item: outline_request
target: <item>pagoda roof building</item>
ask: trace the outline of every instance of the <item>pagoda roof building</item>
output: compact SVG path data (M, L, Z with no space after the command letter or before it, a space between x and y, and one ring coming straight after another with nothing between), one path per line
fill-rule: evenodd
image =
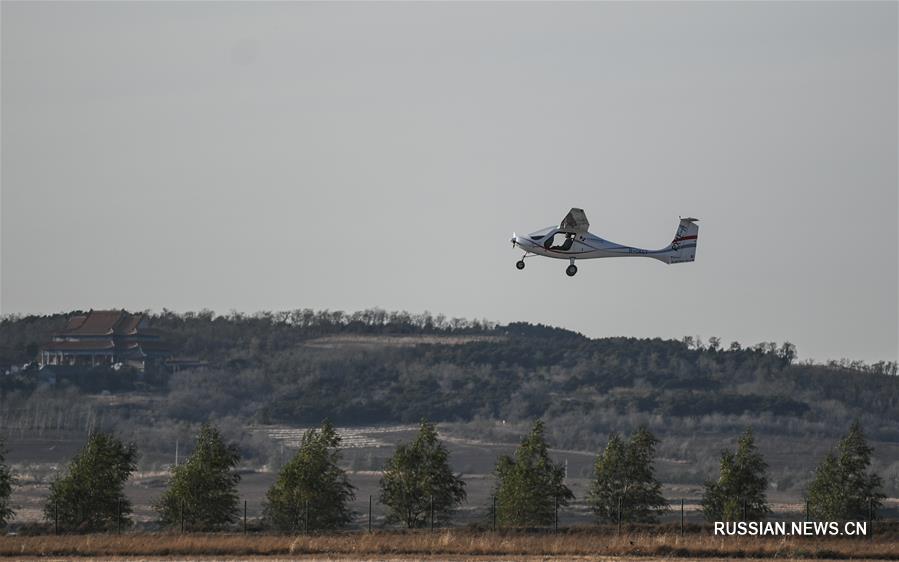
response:
M91 310L86 314L75 315L69 318L64 329L52 335L51 341L42 348L40 356L40 365L57 365L91 367L112 366L118 364L124 364L141 370L162 365L172 354L158 334L148 329L147 317L142 313L133 314L123 310Z

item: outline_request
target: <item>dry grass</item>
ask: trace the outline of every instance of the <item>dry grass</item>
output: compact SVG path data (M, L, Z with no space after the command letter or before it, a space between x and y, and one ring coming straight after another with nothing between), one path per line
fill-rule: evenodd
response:
M384 558L389 557L525 557L542 556L556 558L615 556L717 558L772 558L899 559L899 543L893 535L884 535L873 538L786 538L717 537L702 532L680 536L676 533L655 531L632 531L619 536L601 529L581 530L559 533L480 532L462 529L432 532L404 532L342 533L302 536L254 534L165 534L0 536L0 556L10 557L97 556L109 557L208 556L237 557L259 556Z

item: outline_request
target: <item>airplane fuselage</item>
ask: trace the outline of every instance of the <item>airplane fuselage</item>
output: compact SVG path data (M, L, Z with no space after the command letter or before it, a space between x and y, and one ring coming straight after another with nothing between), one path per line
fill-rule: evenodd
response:
M516 236L514 240L517 245L526 252L547 257L570 260L573 258L577 260L613 257L652 257L668 263L668 257L671 253L670 249L654 250L649 250L618 244L601 238L588 232L582 234L574 233L568 233L573 239L569 247L565 248L565 231L552 227L524 236ZM547 240L551 241L548 245Z
M520 270L525 268L525 259L530 254L559 259L569 260L569 265L565 271L568 276L573 276L577 273L576 260L619 257L643 257L652 258L667 264L693 262L695 258L698 235L697 218L681 218L674 237L666 247L656 250L650 250L614 243L592 234L588 231L589 223L582 209L572 208L558 227L552 226L524 236L513 234L512 244L521 248L526 253L516 264L516 268Z

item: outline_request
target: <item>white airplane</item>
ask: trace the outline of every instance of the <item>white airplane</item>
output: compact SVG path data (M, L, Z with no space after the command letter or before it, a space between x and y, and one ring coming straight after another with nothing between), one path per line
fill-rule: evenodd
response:
M521 271L525 266L524 258L540 255L560 259L568 259L570 263L565 272L569 276L574 276L577 272L575 260L617 257L646 257L653 258L668 264L690 262L694 261L698 236L698 218L682 218L672 242L663 249L649 250L617 244L603 239L588 232L589 223L583 210L578 208L572 208L563 220L559 227L548 227L525 236L518 236L513 232L511 240L513 247L517 246L524 250L525 254L515 265Z

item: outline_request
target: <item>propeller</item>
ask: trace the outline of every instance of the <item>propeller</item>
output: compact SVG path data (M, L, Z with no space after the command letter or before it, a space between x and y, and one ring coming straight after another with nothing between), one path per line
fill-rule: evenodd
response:
M513 231L511 241L513 249L517 244L516 239L517 237L515 231L514 233Z

